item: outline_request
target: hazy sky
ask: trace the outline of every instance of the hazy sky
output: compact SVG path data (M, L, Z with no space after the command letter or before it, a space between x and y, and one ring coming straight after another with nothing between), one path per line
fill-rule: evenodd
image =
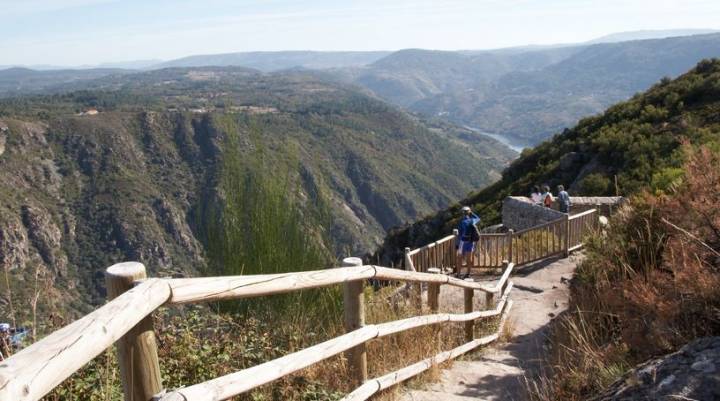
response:
M543 44L584 41L613 32L650 29L695 28L720 28L720 0L458 0L422 1L365 0L361 1L225 0L172 1L167 0L0 0L0 65L19 64L76 65L142 59L171 59L188 55L260 50L392 50L411 47L435 49L483 49L528 44Z

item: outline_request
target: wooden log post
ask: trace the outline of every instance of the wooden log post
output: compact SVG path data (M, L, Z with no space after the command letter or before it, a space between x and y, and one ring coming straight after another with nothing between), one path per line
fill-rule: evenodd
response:
M408 286L410 293L411 304L415 306L420 307L422 302L422 283L409 283ZM412 257L408 254L411 252L411 248L407 247L405 249L405 270L416 271L416 270L412 262Z
M459 248L455 248L459 243L459 229L453 229L454 243L453 242L454 256L455 254L454 261L455 261L454 266L454 274L460 274L462 261L461 251Z
M488 292L486 294L485 305L486 303L486 310L490 310L495 308L494 301L494 293Z
M498 297L502 297L505 293L505 291L510 282L509 276L503 283L500 289ZM503 260L502 263L502 271L505 272L508 268L510 263L511 262L507 260Z
M404 250L404 270L409 271L415 271L415 269L412 263L411 257L409 255L410 250L411 252L411 248L407 247Z
M569 214L565 214L565 225L564 223L565 230L564 247L563 254L565 258L569 257L570 239L570 225Z
M474 290L470 289L464 289L464 313L471 313L473 310L473 302ZM470 320L465 322L464 326L465 338L465 342L473 341L474 337L474 320ZM473 281L470 277L465 281Z
M432 312L437 312L439 308L440 283L428 283L428 306ZM430 268L427 273L440 274L442 269L437 268Z
M509 229L507 235L509 239L508 259L508 260L512 261L513 259L513 243L514 231L513 229Z
M348 281L343 285L344 313L344 324L346 332L351 332L362 328L365 324L365 312L363 288L364 284L364 280ZM368 379L366 347L364 343L349 349L346 354L350 370L351 377L353 388L361 385ZM351 257L343 259L343 267L361 266L363 261L359 258Z
M147 401L152 399L154 395L162 391L162 387L156 338L153 327L152 315L149 315L141 321L116 342L120 371L125 401ZM127 262L113 265L106 270L107 298L111 300L133 288L135 282L147 278L146 270L143 264L135 262Z

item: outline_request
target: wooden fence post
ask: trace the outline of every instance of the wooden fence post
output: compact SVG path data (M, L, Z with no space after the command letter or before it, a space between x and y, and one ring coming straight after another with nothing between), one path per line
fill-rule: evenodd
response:
M422 283L412 283L408 284L410 292L410 296L412 304L420 308L422 303L422 296L421 298L422 290ZM412 263L411 257L409 254L412 248L406 247L405 250L405 270L416 271Z
M486 310L489 310L494 309L495 305L494 304L494 293L488 292L484 295L486 295L486 301L485 299L486 306Z
M153 326L152 316L148 316L140 322L116 342L120 371L123 387L125 401L148 401L156 394L162 392L162 387L158 356L157 344ZM147 278L146 270L143 264L135 262L127 262L113 265L106 270L107 298L111 300L132 288L134 282Z
M409 255L409 253L411 250L411 248L407 247L404 250L404 257L405 255L404 262L404 270L409 271L413 271L415 270L411 263L411 259Z
M456 274L460 274L461 268L462 258L459 249L455 249L455 248L459 243L459 230L457 229L453 229L454 243L453 242L454 256L455 263L454 266L454 273Z
M428 305L431 311L436 312L438 311L439 307L440 283L428 283ZM430 268L427 273L440 274L442 270L438 268Z
M570 225L569 214L566 214L565 217L565 225L564 223L565 228L564 249L564 256L565 258L569 257L570 237Z
M365 323L365 319L364 296L363 292L364 280L348 281L343 286L344 312L344 324L346 332L354 331L363 327ZM348 350L346 354L354 387L361 385L366 381L368 376L367 369L367 362L366 347L364 343ZM343 259L343 267L361 266L363 261L359 258L353 257Z
M508 260L510 260L512 263L513 253L513 239L514 231L513 229L509 229L508 232L509 241Z
M464 313L469 313L473 312L473 302L474 290L465 288L464 291ZM471 342L474 338L474 320L466 321L464 326L465 335L465 342ZM473 281L470 277L465 281Z

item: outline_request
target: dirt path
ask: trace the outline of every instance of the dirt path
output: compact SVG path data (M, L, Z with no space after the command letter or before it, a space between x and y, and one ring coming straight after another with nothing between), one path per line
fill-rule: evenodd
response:
M568 306L568 286L567 279L571 278L579 256L573 256L567 259L552 259L525 266L514 272L512 279L514 286L510 296L514 303L510 316L514 336L510 342L490 347L453 363L452 368L442 371L440 382L431 384L420 390L409 390L401 397L401 401L424 401L437 400L460 401L465 400L522 401L526 400L524 377L532 377L541 366L548 323ZM462 305L462 293L449 287L441 293L441 305Z

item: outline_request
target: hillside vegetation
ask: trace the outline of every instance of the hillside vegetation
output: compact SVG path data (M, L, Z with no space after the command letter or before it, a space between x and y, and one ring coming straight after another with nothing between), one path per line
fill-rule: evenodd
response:
M461 205L470 205L480 214L485 225L498 223L502 200L508 195L528 195L533 185L546 183L553 187L563 183L572 195L632 195L643 190L666 191L682 176L682 168L685 157L681 147L684 142L694 145L705 144L715 147L720 140L720 59L701 61L694 69L674 80L664 79L646 92L635 96L630 100L611 107L603 114L583 119L574 128L566 130L531 150L527 150L504 171L500 181L464 199L456 205L420 220L412 225L393 230L378 253L388 260L399 258L398 251L407 246L418 246L435 240L452 231Z
M421 216L493 181L512 153L493 141L483 141L488 153L481 154L481 146L469 147L457 140L458 132L440 127L431 128L388 105L341 86L328 84L300 75L265 75L239 68L157 70L143 75L117 76L96 82L102 88L51 96L7 99L0 104L0 177L6 184L0 194L0 265L10 273L10 285L19 297L31 298L39 290L50 294L38 306L50 310L56 306L82 310L103 300L103 270L113 263L133 259L147 264L151 275L195 275L207 265L208 210L216 209L237 193L224 193L217 188L225 176L220 167L230 149L249 171L250 161L262 154L262 174L251 174L237 184L263 188L282 177L287 183L287 205L298 208L297 214L279 214L276 229L287 230L298 223L312 234L325 260L365 253L381 241L386 229ZM94 107L98 114L77 115ZM468 171L461 178L456 171Z
M610 220L610 227L590 240L585 252L586 257L577 269L572 283L569 309L555 323L551 339L552 349L545 377L532 383L531 388L538 400L585 400L596 395L634 366L651 358L674 352L694 339L720 335L720 213L717 206L720 202L720 148L717 138L713 143L699 147L690 144L683 146L686 163L674 185L658 196L646 193L638 194ZM672 383L671 374L658 375L651 392L648 387L631 397L633 387L643 388L643 381L627 379L617 386L626 388L625 399L663 399L653 392L680 393L690 399L712 399L717 393L699 384L697 368L679 367L691 377L684 382Z

